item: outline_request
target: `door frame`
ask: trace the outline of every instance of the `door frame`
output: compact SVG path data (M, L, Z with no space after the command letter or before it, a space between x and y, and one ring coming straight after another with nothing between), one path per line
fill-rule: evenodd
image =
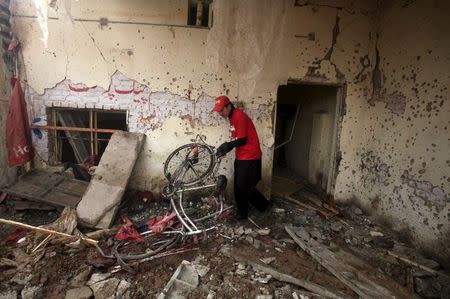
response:
M346 113L345 105L346 91L347 85L344 83L322 82L314 82L297 79L289 79L285 84L302 85L306 86L317 85L327 87L332 87L336 88L336 105L331 146L330 165L329 169L326 189L325 191L328 196L334 198L335 185L341 159L340 144L343 117ZM273 133L275 138L276 126L276 118L278 111L277 107L278 105L278 97L277 97L274 109L274 120Z

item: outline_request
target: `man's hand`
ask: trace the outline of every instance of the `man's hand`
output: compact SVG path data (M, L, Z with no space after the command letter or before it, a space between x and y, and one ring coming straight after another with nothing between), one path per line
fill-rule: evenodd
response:
M216 156L219 157L217 158L225 156L233 147L229 142L224 142L223 144L219 146L216 152Z

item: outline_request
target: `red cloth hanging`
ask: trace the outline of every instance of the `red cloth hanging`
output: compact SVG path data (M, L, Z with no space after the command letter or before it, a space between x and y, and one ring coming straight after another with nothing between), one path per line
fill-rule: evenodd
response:
M10 167L22 165L34 158L34 150L32 145L31 134L28 117L25 99L23 91L21 87L20 80L16 79L12 80L13 88L10 98L8 115L6 122L6 144L8 152L8 163Z

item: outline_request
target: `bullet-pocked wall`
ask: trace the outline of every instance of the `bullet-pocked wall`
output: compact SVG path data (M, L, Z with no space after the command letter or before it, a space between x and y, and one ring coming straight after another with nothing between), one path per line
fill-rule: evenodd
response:
M369 108L361 125L365 131L365 143L360 149L356 160L360 165L361 182L354 194L367 209L385 217L388 222L423 249L440 256L450 266L450 250L448 246L450 239L450 103L449 98L450 74L450 28L448 24L450 5L449 1L421 1L395 1L380 8L379 28L372 77L372 88L367 90Z
M210 29L185 27L187 19L187 1L138 1L130 8L127 2L118 0L99 6L99 1L73 1L69 19L64 1L53 1L48 13L54 18L48 20L48 48L44 46L38 20L31 0L16 0L13 11L18 15L13 18L15 31L23 45L23 69L28 85L27 92L32 108L32 117L44 116L46 107L92 107L108 109L125 109L129 111L130 131L146 132L147 140L133 174L132 187L154 190L162 177L162 164L170 152L199 133L206 135L209 143L217 145L228 138L227 123L209 112L213 105L214 96L223 93L242 103L253 118L263 145L263 187L267 192L270 187L273 147L274 108L278 86L284 84L290 79L323 84L342 84L345 98L339 141L340 161L334 191L335 199L343 201L355 198L366 208L379 201L377 209L371 208L376 214L401 219L406 228L420 226L413 237L436 245L449 226L441 227L441 233L431 228L448 221L448 179L443 177L449 168L443 153L448 144L443 123L448 122L448 102L438 109L435 102L428 108L423 83L433 77L431 73L415 71L419 94L411 93L406 85L395 86L409 77L404 69L428 66L448 44L433 43L432 54L425 55L426 43L412 43L422 58L408 61L406 53L393 49L406 47L401 38L394 40L391 26L399 21L398 34L416 33L416 27L399 23L410 15L412 21L427 6L427 13L445 14L427 1L395 1L397 6L378 9L377 1L365 0L355 1L247 0L215 0L212 5L213 24ZM411 196L438 196L444 193L439 212L427 209L427 201L416 200L416 214L388 207L407 205L412 212ZM410 146L408 155L404 153L406 141L430 133L421 131L435 126L439 127L437 135L426 135L426 141L433 136L440 141L426 147ZM421 113L410 105L431 109L433 113L412 121L406 119ZM44 161L47 146L45 137L36 143ZM231 156L221 172L231 174ZM439 70L444 70L449 64L441 54ZM448 77L439 73L436 78L441 86ZM421 162L426 162L427 172L420 175ZM434 156L426 154L426 148L440 152ZM433 21L426 24L429 28L440 25ZM415 219L405 219L405 215L420 215ZM437 33L430 33L429 39L434 41ZM436 249L435 253L444 258L443 252ZM403 15L402 9L415 12ZM416 221L427 218L427 223ZM437 34L441 40L446 35Z

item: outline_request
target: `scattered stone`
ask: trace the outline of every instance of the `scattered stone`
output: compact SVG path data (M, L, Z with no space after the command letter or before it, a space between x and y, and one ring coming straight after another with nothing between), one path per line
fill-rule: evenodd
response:
M265 295L259 294L261 295L256 295L256 299L273 299L273 295L269 295L263 294Z
M70 284L72 286L81 286L85 285L86 282L91 274L92 274L93 268L94 267L90 266L88 267L82 271L77 275L71 279Z
M342 224L338 222L335 222L331 224L331 230L335 232L337 232L341 231L342 227Z
M39 281L41 285L45 285L47 283L48 279L48 274L46 273L42 273L41 272Z
M383 233L375 231L370 231L370 235L373 237L383 237L384 235Z
M91 277L87 284L88 285L90 286L101 281L103 281L107 279L111 276L111 273L93 273Z
M242 270L246 269L246 265L242 263L238 263L237 265L237 269Z
M126 297L125 295L129 288L130 288L131 284L125 280L121 280L118 285L117 288L116 294L116 298L120 298L122 299ZM129 295L128 296L129 298Z
M235 273L240 276L245 276L247 275L247 271L245 270L237 269Z
M32 274L27 274L22 272L18 272L11 280L13 282L20 285L26 285L32 280L33 276Z
M253 245L254 240L253 237L247 235L245 238L245 240L249 243Z
M236 229L235 234L238 236L242 236L244 233L244 228L245 227L241 226L240 227Z
M17 294L15 290L7 290L0 293L0 299L15 299L17 298Z
M43 298L42 290L41 287L37 286L26 286L22 289L21 293L22 299L38 299Z
M257 233L262 236L264 236L269 235L271 230L267 228L268 229L261 229L257 230Z
M440 298L440 297L442 286L436 281L431 277L427 278L415 278L414 283L415 281L415 291L420 295L427 298Z
M362 215L363 213L361 209L357 207L356 208L355 207L353 211L354 213L354 214L358 215Z
M256 239L253 240L253 245L256 249L260 249L263 245L264 244L260 241Z
M86 286L78 288L72 289L71 289L66 292L65 299L88 299L92 297L93 293L91 289L88 287Z
M310 232L311 237L315 238L317 240L326 240L326 238L322 233L315 229L311 231Z
M280 213L285 213L285 209L279 208L275 208L274 212L275 211L277 213L282 214Z
M273 275L267 275L263 277L262 277L258 275L258 276L253 277L253 280L258 282L261 283L266 284L271 280L272 276Z
M281 239L278 241L290 244L296 244L294 240L290 239Z
M115 296L116 290L120 282L119 279L115 278L111 278L109 279L100 281L91 285L90 286L93 291L95 299L106 299L115 298Z
M246 228L244 231L244 233L247 235L249 235L254 231L250 228Z
M273 260L274 262L276 258L274 257L267 257L269 258L265 258L259 259L265 264L269 264L273 262Z
M207 299L215 299L216 295L216 293L214 291L210 290L206 298Z
M199 276L203 278L203 277L209 272L210 268L209 266L205 266L200 264L194 264L194 267Z

